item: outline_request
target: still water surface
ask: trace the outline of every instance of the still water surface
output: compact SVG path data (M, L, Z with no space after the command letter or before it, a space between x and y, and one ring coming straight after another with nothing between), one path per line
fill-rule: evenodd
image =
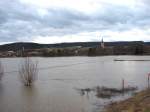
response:
M138 86L139 89L144 89L147 83L146 81L147 75L150 71L150 61L114 61L114 59L136 59L136 60L140 59L145 60L143 59L149 60L150 56L106 56L102 57L66 57L44 58L36 57L38 58L32 58L32 60L38 61L39 72L38 75L38 80L35 82L33 87L31 88L24 87L20 81L17 71L22 58L7 58L1 59L5 69L5 74L2 81L0 83L0 112L99 112L108 102L128 97L128 95L123 96L119 96L111 99L107 99L97 98L96 93L92 92L83 94L76 90L86 88L92 88L98 86L104 86L111 87L120 88L122 79L126 80L125 81L125 86Z

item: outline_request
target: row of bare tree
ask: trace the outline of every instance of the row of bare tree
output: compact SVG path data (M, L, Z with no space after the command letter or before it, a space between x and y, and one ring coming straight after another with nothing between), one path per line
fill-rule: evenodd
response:
M23 64L22 62L19 68L19 75L22 83L26 86L31 86L36 79L37 79L38 70L37 66L39 64L36 62L34 62L29 58L28 57L24 59ZM3 78L5 71L4 73L4 68L2 63L0 60L0 80L2 80L2 76Z

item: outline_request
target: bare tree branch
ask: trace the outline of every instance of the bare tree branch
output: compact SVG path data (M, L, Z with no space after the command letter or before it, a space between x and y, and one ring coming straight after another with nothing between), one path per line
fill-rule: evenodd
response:
M21 78L21 80L25 86L31 86L34 81L36 80L38 72L37 66L37 62L33 62L30 58L26 57L28 58L25 58L23 63L21 65L19 69L19 74Z

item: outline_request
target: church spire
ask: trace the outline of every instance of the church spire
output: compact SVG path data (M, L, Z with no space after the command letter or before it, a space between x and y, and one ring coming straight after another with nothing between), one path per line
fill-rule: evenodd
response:
M105 48L104 41L103 42L103 38L102 36L101 44L101 48Z

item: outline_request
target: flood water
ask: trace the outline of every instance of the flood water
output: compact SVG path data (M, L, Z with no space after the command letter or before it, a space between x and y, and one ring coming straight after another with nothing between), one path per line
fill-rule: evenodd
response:
M122 79L126 80L125 81L125 86L138 86L139 89L144 89L147 85L147 75L150 71L150 61L114 61L114 59L136 59L136 60L140 59L145 60L143 59L149 60L150 56L106 56L102 57L63 57L45 58L37 57L31 59L38 62L38 66L39 70L38 74L38 78L32 87L25 87L21 82L17 71L21 62L22 62L22 58L5 58L1 59L6 72L0 84L0 112L100 112L103 107L110 101L121 100L125 98L129 97L129 95L123 95L119 96L109 99L98 98L94 92L84 93L79 92L78 89L87 88L91 88L99 86L103 86L119 88L121 87Z

